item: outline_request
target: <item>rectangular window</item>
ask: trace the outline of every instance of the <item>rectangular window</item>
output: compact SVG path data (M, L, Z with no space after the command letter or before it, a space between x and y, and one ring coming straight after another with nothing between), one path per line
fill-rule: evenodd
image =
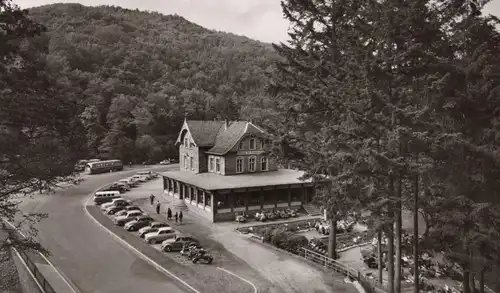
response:
M209 157L209 171L214 171L214 159L213 157Z
M249 158L249 168L250 172L255 172L256 166L256 157L253 156Z
M184 155L184 169L188 169L188 156L186 155Z
M193 157L189 157L189 161L190 169L193 170L194 169L193 162Z
M256 146L256 142L254 138L251 138L249 141L249 148L250 150L254 150Z
M236 157L236 172L238 173L242 173L243 171L243 159L242 157L238 157L237 159Z
M267 171L268 169L268 158L266 157L261 157L261 170L263 171Z
M216 158L216 172L220 172L220 159L218 158Z
M187 137L185 137L184 140L184 147L188 148L189 146L189 141Z
M239 146L239 148L237 149L242 150L244 147L244 142L242 141L240 141Z

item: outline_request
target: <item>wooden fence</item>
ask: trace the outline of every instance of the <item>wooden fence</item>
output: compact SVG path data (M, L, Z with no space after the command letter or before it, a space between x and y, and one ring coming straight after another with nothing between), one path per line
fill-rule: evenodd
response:
M326 256L308 249L306 248L302 248L304 252L303 257L308 260L314 262L346 276L358 281L368 293L383 293L387 292L387 288L374 280L369 279L362 275L359 271L355 269Z

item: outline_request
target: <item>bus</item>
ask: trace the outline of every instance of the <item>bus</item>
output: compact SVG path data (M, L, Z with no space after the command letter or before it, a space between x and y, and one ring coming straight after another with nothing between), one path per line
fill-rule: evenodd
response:
M86 164L85 171L88 174L96 174L123 170L123 164L121 160L104 160L106 161L89 162Z

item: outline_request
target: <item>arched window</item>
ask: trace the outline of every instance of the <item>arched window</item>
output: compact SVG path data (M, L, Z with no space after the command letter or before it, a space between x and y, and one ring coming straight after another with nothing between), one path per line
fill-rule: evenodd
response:
M266 157L261 157L261 171L268 171L268 158Z

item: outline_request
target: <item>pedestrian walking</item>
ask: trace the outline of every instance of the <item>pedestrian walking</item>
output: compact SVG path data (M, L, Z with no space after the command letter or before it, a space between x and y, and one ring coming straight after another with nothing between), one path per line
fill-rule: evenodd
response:
M154 203L155 198L154 194L151 194L150 197L150 204L153 205Z
M158 215L160 212L160 202L158 201L156 205L156 211Z
M168 208L167 213L167 219L170 220L172 219L172 212L170 208Z
M182 224L183 215L182 211L180 211L179 216L179 223Z
M176 211L174 218L175 216L175 222L178 223L178 214Z

